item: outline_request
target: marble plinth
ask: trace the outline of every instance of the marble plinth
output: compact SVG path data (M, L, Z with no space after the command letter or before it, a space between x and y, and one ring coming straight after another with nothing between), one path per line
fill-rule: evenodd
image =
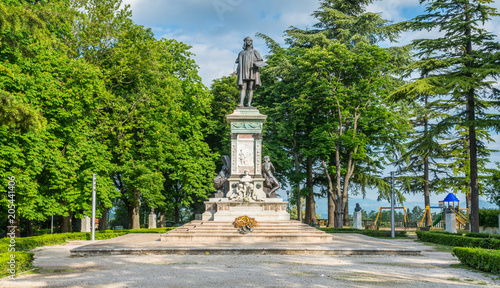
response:
M202 221L234 221L237 217L245 215L254 218L258 221L286 221L290 220L290 216L287 210L287 202L280 198L268 198L263 201L253 201L249 202L229 200L228 198L212 198L205 202L206 211L202 216Z
M362 212L360 211L358 212L354 212L353 215L353 228L356 229L363 229L362 222Z
M85 217L81 219L81 231L79 232L91 232L91 218L87 216L83 216Z
M157 215L154 213L150 213L149 216L148 227L149 229L153 229L157 228Z

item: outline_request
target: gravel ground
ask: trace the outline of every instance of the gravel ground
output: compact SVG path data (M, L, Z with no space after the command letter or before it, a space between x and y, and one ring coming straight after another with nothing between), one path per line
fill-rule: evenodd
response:
M448 252L434 251L432 247L424 245L411 239L393 240L395 244L422 250L422 256L322 256L276 255L236 255L232 256L214 255L151 255L129 256L124 255L95 257L70 257L69 250L89 243L85 241L73 241L68 244L40 248L36 250L34 266L40 269L35 273L26 273L13 280L0 279L0 287L100 287L113 288L136 287L215 287L219 288L230 287L410 287L500 287L500 277L463 268L459 265L459 261Z

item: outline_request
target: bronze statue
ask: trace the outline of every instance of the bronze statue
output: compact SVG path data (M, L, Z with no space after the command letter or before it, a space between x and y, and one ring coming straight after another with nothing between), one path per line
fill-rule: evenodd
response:
M231 164L230 157L226 155L220 156L223 163L223 166L221 170L218 175L214 178L214 186L217 190L217 191L214 196L216 198L222 198L226 196L226 194L229 190L229 182L227 181L231 175Z
M358 212L362 210L362 209L359 203L356 203L356 208L355 206L354 212Z
M263 60L261 56L258 51L253 49L253 39L247 36L244 40L243 51L240 52L236 61L238 65L237 72L238 78L237 83L241 90L240 99L240 103L238 107L244 107L244 100L246 96L246 90L248 90L248 101L247 106L252 108L251 104L253 96L253 92L254 88L261 86L261 82L259 68L267 65Z
M276 198L277 196L275 192L280 188L280 184L274 176L275 169L273 165L270 161L270 160L269 156L264 156L264 161L262 165L262 174L265 180L264 183L264 191L266 194L268 198Z

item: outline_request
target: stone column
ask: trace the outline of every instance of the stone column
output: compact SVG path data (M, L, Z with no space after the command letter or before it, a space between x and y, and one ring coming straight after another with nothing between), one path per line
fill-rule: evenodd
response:
M81 219L81 232L91 232L91 221L90 217L86 216L83 216L85 217Z
M445 231L448 232L453 233L457 233L457 229L456 216L454 212L452 211L450 212L446 212L445 215L445 221L446 219L445 227Z
M257 109L253 107L237 107L233 114L225 116L231 128L231 176L229 179L230 190L229 194L238 187L239 182L245 170L248 170L253 179L254 189L255 193L264 193L263 188L264 179L262 175L262 128L267 116L259 113Z
M363 229L362 222L362 211L358 211L353 213L353 228L356 229Z

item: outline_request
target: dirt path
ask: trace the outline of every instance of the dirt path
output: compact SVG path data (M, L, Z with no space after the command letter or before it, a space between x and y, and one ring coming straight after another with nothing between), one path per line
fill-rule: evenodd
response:
M309 256L287 255L236 255L232 256L206 255L152 255L130 256L122 255L98 257L70 257L69 250L88 243L87 241L73 241L68 244L40 248L36 251L34 265L39 268L38 273L22 275L14 280L0 280L0 287L100 287L104 288L147 287L304 287L472 287L500 287L500 277L490 275L461 268L457 259L448 252L436 252L431 246L427 246L410 239L392 240L395 244L422 250L422 256Z

